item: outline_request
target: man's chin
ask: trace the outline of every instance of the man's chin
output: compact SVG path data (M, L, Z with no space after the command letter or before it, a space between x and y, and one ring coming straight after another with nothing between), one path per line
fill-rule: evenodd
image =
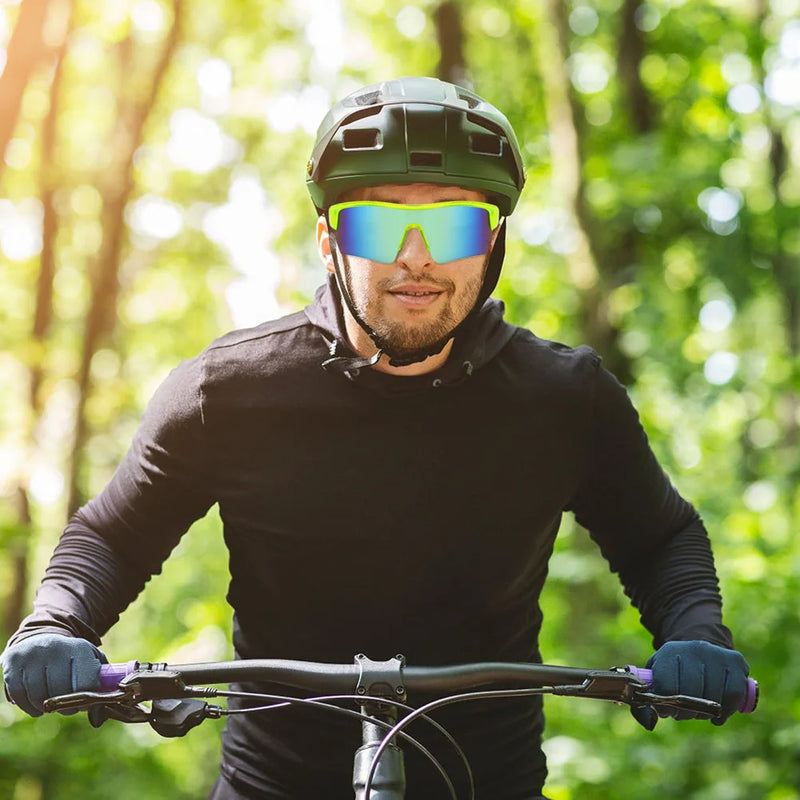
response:
M411 359L415 361L420 361L429 356L441 351L451 337L449 331L439 338L428 337L416 339L411 342L407 339L402 342L382 337L381 348L390 359L397 361Z

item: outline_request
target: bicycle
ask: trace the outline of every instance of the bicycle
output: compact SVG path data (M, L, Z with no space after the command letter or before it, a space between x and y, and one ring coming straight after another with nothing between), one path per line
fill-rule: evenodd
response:
M130 723L147 722L160 736L182 736L206 719L237 713L257 713L293 705L310 706L361 720L363 741L354 756L353 789L356 800L402 800L405 794L405 769L399 740L416 748L431 762L446 786L451 798L457 799L453 781L430 750L405 731L411 723L424 718L446 738L464 765L470 796L474 800L475 789L469 763L455 739L428 713L451 703L540 694L593 698L636 707L645 705L689 711L711 719L721 711L717 702L682 695L666 696L651 693L651 671L630 666L599 670L537 664L492 662L434 667L407 667L401 654L387 661L373 661L359 653L351 665L285 660L245 660L177 665L132 661L101 666L99 690L52 697L44 703L45 712L86 711L102 705L104 716ZM201 684L245 682L269 682L313 693L307 698L219 689ZM244 698L268 704L232 709L210 704L205 698ZM747 693L738 711L751 714L758 704L758 683L749 678ZM416 709L406 704L408 692L444 695ZM354 702L360 706L360 711L337 704Z

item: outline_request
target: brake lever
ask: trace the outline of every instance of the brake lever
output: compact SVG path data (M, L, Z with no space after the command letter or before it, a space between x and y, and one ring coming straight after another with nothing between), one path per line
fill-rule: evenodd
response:
M676 708L714 718L719 715L721 708L719 703L701 698L682 695L673 695L669 696L653 694L645 682L625 668L612 668L611 670L590 672L584 682L580 684L559 686L553 687L550 692L555 695L562 695L597 699L626 704L632 707L638 707L649 705Z
M105 692L85 691L56 696L43 701L43 711L47 713L75 710L86 710L97 705L110 704L121 704L128 700L133 700L129 692L119 690L112 692Z
M127 723L136 723L151 722L153 714L152 710L140 704L131 705L116 703L108 703L103 706L103 719L108 718L113 719Z
M655 706L674 707L682 710L706 715L710 718L717 718L721 712L721 705L714 701L686 695L659 695L648 692L637 692L633 705L639 706L650 705Z

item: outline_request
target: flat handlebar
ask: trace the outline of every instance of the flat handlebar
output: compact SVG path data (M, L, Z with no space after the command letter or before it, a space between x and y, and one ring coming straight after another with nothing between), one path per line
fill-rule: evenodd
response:
M43 710L48 712L89 710L99 706L97 715L88 717L94 726L108 717L130 723L147 723L163 737L182 736L205 719L217 719L228 714L261 712L290 705L305 705L361 720L363 744L354 754L353 787L357 800L403 797L405 783L402 753L395 741L413 745L433 765L446 784L452 800L458 796L447 769L428 747L407 731L409 725L423 719L447 738L463 763L469 786L469 798L475 799L475 782L467 757L451 734L428 714L435 709L457 702L548 694L599 699L640 708L645 706L689 712L693 716L715 720L721 713L720 703L700 697L652 694L652 672L632 666L598 670L526 663L491 662L429 667L407 667L403 655L378 663L359 653L351 664L269 659L176 665L130 662L101 666L98 690L78 692L45 700ZM249 686L260 682L302 690L312 697L289 697ZM204 702L211 697L259 699L260 705L232 708ZM758 703L758 684L749 678L747 692L739 710L750 714ZM220 683L246 684L226 690L208 685ZM414 694L416 708L405 704L407 692ZM361 712L338 704L355 700ZM405 713L398 722L399 709Z
M384 662L373 662L360 654L352 664L342 664L276 659L256 659L182 665L150 664L135 661L101 666L99 692L113 692L137 674L161 670L176 674L186 684L265 682L321 694L375 694L376 686L386 694L404 697L406 693L437 694L473 691L479 688L495 690L549 687L552 693L594 697L630 703L658 702L659 697L647 695L652 688L652 674L650 670L630 666L608 670L595 670L539 664L495 662L429 667L406 666L400 657ZM746 694L738 711L752 714L758 703L759 692L757 682L749 677Z

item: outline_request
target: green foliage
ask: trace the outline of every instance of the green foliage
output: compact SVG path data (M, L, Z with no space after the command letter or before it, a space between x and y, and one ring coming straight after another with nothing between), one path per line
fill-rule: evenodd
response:
M797 299L800 295L800 121L797 102L781 100L778 71L796 64L797 0L759 4L653 0L639 4L635 19L644 51L632 74L620 58L624 4L618 0L566 1L568 64L543 61L546 3L463 0L464 50L474 88L508 112L522 145L530 180L510 227L507 264L498 289L512 321L569 344L589 343L630 365L632 395L659 459L680 489L700 509L714 542L728 625L762 686L763 702L755 716L732 719L724 728L665 720L649 735L622 709L564 699L548 701L549 793L555 800L658 797L791 800L800 797L799 639L800 553L793 537L800 520L800 380ZM90 430L81 481L88 494L101 489L129 443L144 404L165 373L229 328L298 308L322 280L303 174L316 123L333 100L356 86L399 75L435 73L438 59L433 2L187 1L183 34L136 149L113 333L91 360L94 386L85 411ZM20 542L30 543L30 583L36 583L63 522L77 371L93 270L106 232L105 203L130 126L119 123L127 102L143 95L172 17L171 3L79 3L65 61L54 159L43 165L42 128L50 103L51 70L40 68L29 85L0 180L0 585L9 586ZM166 742L147 730L110 722L97 732L77 717L30 720L0 705L0 796L25 800L119 797L201 798L215 776L220 725L209 722L180 740ZM215 513L194 527L103 643L112 659L196 660L228 656L227 559ZM557 544L544 597L543 654L548 661L596 666L646 661L652 644L589 538L567 517ZM598 293L576 285L567 264L576 247L577 215L553 187L553 125L545 87L548 70L568 70L583 189L581 226L597 251ZM30 339L40 265L41 175L49 176L59 228L55 244L54 319L44 343ZM629 79L637 80L653 111L649 127L636 122ZM18 483L31 488L33 527L21 523L15 506ZM28 395L29 370L42 365L41 415L32 413ZM0 48L16 20L17 5L0 3ZM614 332L600 341L592 321Z

